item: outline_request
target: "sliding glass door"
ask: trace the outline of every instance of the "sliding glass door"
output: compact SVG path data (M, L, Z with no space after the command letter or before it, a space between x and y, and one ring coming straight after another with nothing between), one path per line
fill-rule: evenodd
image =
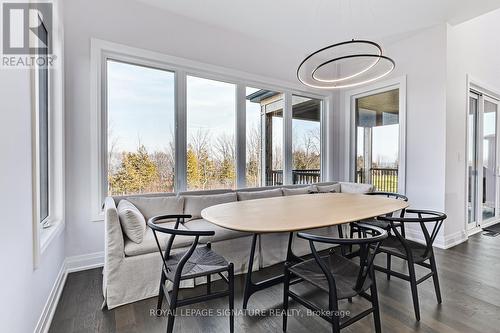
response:
M499 181L498 172L499 168L498 151L498 137L497 133L499 121L498 118L498 112L499 102L493 98L471 91L469 98L468 129L468 229L472 229L489 223L495 221L499 218Z
M477 146L478 126L479 104L479 96L475 94L471 93L469 97L468 127L468 163L467 167L468 177L468 202L467 206L468 212L468 224L470 228L476 227L477 223L476 218L477 198L478 178L478 168L477 164L478 160Z

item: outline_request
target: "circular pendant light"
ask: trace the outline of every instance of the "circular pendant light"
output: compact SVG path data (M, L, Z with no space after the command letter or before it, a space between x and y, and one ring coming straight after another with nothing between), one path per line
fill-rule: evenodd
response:
M375 42L364 40L352 40L331 45L321 49L311 54L304 59L299 66L297 72L297 76L300 82L310 87L322 89L337 89L357 86L378 80L392 72L395 67L395 62L390 58L383 55L382 48Z

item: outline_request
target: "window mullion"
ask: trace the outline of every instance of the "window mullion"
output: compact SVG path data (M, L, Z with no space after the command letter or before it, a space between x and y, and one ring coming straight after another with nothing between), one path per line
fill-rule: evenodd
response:
M235 141L236 147L235 151L236 157L236 188L242 188L246 187L246 88L244 85L238 84L236 88L236 112Z
M186 82L186 73L183 71L176 71L175 98L175 155L175 191L177 192L186 190L187 186L187 162L186 158L187 148L187 110L186 105L187 105Z
M284 95L283 122L283 184L293 184L293 178L292 171L293 167L292 146L292 94L289 92L285 92Z

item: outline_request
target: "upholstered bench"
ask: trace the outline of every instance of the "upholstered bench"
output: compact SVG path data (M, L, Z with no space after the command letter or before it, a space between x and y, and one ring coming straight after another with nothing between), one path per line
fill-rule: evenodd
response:
M364 193L372 191L372 186L365 184L341 183L328 182L311 185L302 185L245 189L236 191L228 190L198 191L110 197L106 198L104 209L105 217L105 261L103 273L103 292L105 303L109 309L143 299L157 296L159 285L158 277L161 269L161 259L157 251L157 246L151 229L147 228L144 222L153 216L169 214L188 214L193 216L179 228L216 231L214 236L200 239L201 244L210 242L213 249L234 264L235 274L246 273L250 244L252 239L250 234L219 227L201 218L201 210L214 205L241 200L251 200L286 195L295 195L322 192L337 192ZM253 271L284 261L286 254L288 235L282 234L268 234L259 236L259 245L254 260ZM307 242L298 239L294 244L294 254L304 255L310 252ZM179 236L174 239L173 249L186 249L191 243L191 239ZM206 282L202 280L186 281L182 287L189 287ZM158 240L165 246L167 235ZM174 221L165 221L163 223L173 225ZM326 232L330 233L336 231L327 229Z

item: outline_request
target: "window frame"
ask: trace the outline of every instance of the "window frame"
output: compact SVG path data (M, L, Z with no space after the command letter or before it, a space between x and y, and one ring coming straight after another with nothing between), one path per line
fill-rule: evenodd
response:
M31 135L32 193L33 257L34 270L38 268L42 256L54 239L63 232L65 224L64 215L65 190L64 183L65 164L64 159L64 85L62 37L60 27L60 21L57 16L50 27L44 22L43 18L39 16L40 21L47 34L47 40L53 47L51 54L47 52L41 53L49 58L57 56L56 62L48 64L47 73L47 139L48 215L42 220L40 202L41 197L40 156L40 102L40 83L39 66L32 66L30 70L31 108Z
M284 142L283 159L286 172L291 177L285 177L285 185L291 184L292 160L291 154L288 158L286 153L291 150L292 111L291 98L292 94L322 100L321 129L321 179L325 181L329 173L326 169L328 159L327 148L326 121L327 110L331 112L333 94L329 92L322 94L312 90L303 90L288 83L221 67L141 49L93 38L91 44L91 138L93 142L91 149L91 216L91 221L102 221L104 217L102 208L107 192L107 93L106 62L108 58L118 61L170 71L175 74L175 192L187 191L187 164L186 160L187 142L187 76L191 76L228 83L235 85L236 113L235 117L236 189L246 188L246 87L255 87L284 93L285 98L283 142Z
M357 139L356 137L355 118L356 106L355 108L356 99L363 97L398 89L399 89L399 156L398 179L398 193L402 194L406 194L406 138L407 134L406 115L406 98L407 94L406 81L406 75L395 79L382 81L368 86L352 90L346 92L345 97L345 108L347 116L345 125L347 129L345 139L347 144L347 148L345 152L345 158L344 173L347 180L353 182L355 181L356 149Z
M50 72L48 66L38 67L35 68L36 106L36 165L37 199L37 215L38 223L44 228L50 226L50 222L52 209L52 187L51 182L53 178L50 171L52 166L51 155L52 157L51 136L52 132L51 97L52 90L50 86L51 78ZM41 137L42 133L41 114L41 104L42 92L45 98L44 101L46 105L46 134L46 160L46 175L41 175L42 169L42 146ZM46 216L42 217L42 183L44 176L47 176L47 191L46 195L47 205L47 212ZM45 45L49 45L49 41L50 37L49 32L40 16L40 27L45 31L46 37ZM46 91L41 92L41 70L45 75L45 84ZM48 51L46 48L41 51L36 52L38 56L48 57Z
M107 169L108 161L108 114L107 83L108 85L107 76L107 67L108 61L113 61L125 64L169 72L173 74L174 78L174 140L175 154L177 157L177 147L176 143L177 135L177 123L176 119L177 113L177 95L176 91L177 83L177 74L176 72L165 67L161 67L161 64L155 65L157 64L142 61L138 62L133 59L123 58L125 60L119 59L120 55L108 55L103 61L103 88L102 93L104 97L102 100L101 127L101 132L107 134L102 136L102 149L100 158L103 164L101 172L101 195L104 199L108 195L107 190L109 185L108 182L108 173ZM176 162L174 168L174 192L177 184Z
M320 180L323 181L324 179L324 172L323 168L326 167L325 158L322 156L325 152L323 146L325 146L324 141L326 134L326 127L323 125L326 123L325 106L325 101L319 98L320 104L320 125L319 123L320 131ZM293 114L293 102L292 104L292 139L291 143L292 155L292 172L293 170ZM294 96L298 97L311 98L311 97L302 95L292 94L292 100ZM293 182L293 173L292 175L292 184Z
M185 173L181 174L184 180L185 186L178 190L174 188L175 192L184 191L203 191L203 189L188 189L187 178L187 158L188 138L187 134L188 130L188 125L187 92L188 94L187 85L187 81L188 77L191 77L234 85L235 102L234 109L234 118L235 122L234 127L235 160L235 173L236 173L234 181L235 188L238 189L239 180L238 182L239 175L238 168L239 164L238 161L242 156L240 151L239 155L237 149L238 137L242 129L238 130L238 115L241 115L241 109L238 113L239 96L238 91L238 84L229 80L214 77L217 75L199 75L192 71L186 71L184 76L185 88L186 93L184 102L186 106L184 111L185 115L185 127L186 133L185 135L186 147L181 157L186 165ZM219 188L224 190L228 190L231 188ZM246 151L244 156L246 161Z

